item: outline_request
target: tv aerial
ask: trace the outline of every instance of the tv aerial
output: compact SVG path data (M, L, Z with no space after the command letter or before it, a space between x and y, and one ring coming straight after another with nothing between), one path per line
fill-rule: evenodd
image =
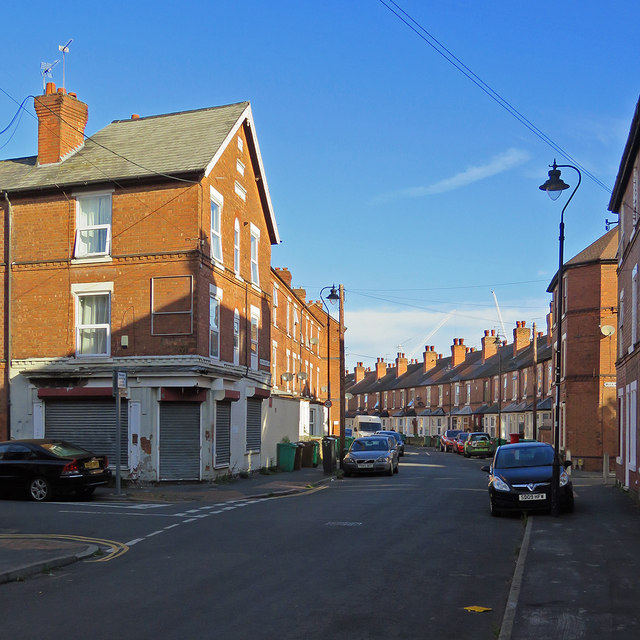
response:
M45 62L41 62L40 67L40 71L43 78L43 94L46 89L46 80L52 78L52 71L55 66L61 61L55 60L54 62L50 63Z
M63 89L66 89L65 80L65 54L69 52L69 45L74 41L71 39L64 45L59 45L58 48L61 53L62 51L63 71L63 81L62 85Z

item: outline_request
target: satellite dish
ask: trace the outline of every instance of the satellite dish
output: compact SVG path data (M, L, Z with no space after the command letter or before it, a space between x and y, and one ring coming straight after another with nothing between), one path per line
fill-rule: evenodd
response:
M615 329L613 326L609 325L602 325L600 328L601 332L603 336L608 337L614 334L615 333Z

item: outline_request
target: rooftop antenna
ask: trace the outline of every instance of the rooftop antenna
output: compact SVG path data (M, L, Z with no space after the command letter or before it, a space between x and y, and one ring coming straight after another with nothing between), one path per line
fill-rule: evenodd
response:
M67 45L59 45L58 48L61 53L62 51L63 69L63 79L62 88L66 90L65 77L65 54L69 52L69 46L73 40L74 39L70 39L66 44Z
M55 60L54 62L50 63L45 62L41 62L40 66L41 74L43 78L43 94L46 90L46 80L52 78L52 70L59 62L59 60Z

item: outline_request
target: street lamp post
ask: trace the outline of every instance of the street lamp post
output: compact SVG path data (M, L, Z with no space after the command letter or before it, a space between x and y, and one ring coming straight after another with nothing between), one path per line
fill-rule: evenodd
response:
M330 310L326 302L327 299L331 304L335 304L340 299L334 284L330 287L328 286L320 289L320 297L325 307L327 315L327 400L325 404L327 408L327 436L331 435L331 425L330 418L332 402L331 395L331 355L330 346L331 338L330 323L331 319L330 314ZM329 295L325 298L323 294L327 289L331 289Z
M554 422L554 456L551 495L553 516L557 516L559 512L559 498L560 466L559 452L560 448L560 391L562 356L562 341L563 289L564 285L563 280L564 263L563 259L564 243L564 214L565 210L572 199L581 183L581 173L577 167L568 164L562 165L557 165L555 159L548 174L548 180L538 188L547 192L551 200L556 200L564 190L571 187L560 178L561 173L559 168L572 168L578 173L578 182L571 195L562 209L559 227L559 259L556 310L556 359L555 376L556 398Z

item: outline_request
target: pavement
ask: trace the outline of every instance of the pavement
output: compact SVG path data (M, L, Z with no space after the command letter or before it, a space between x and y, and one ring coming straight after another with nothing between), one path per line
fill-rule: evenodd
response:
M637 606L640 588L640 505L610 480L605 484L601 474L574 470L572 476L576 498L575 512L554 517L546 514L528 516L499 636L499 640L523 640L632 637L640 637L640 610ZM291 494L305 491L335 479L320 467L265 475L257 473L217 483L168 483L126 486L119 497L109 488L97 490L93 500L160 502L176 503L194 501L221 503L233 500ZM65 538L0 535L0 583L19 579L90 557L98 551L93 545Z

